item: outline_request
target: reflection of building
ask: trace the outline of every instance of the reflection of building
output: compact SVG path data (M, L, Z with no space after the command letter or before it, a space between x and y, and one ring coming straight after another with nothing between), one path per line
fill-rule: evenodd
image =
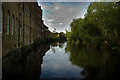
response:
M3 36L2 34L3 38L2 42L3 44L3 53L7 53L8 51L17 47L20 47L24 45L28 45L36 41L41 41L42 39L42 35L44 39L45 39L47 35L46 36L46 32L48 28L47 26L47 29L44 25L42 28L42 10L40 6L38 6L37 2L30 2L32 3L26 2L21 3L17 2L11 2L9 3L2 3L2 10L3 18L2 16L3 24ZM42 31L43 28L43 33Z
M44 44L38 47L40 48L35 52L34 52L26 58L25 66L28 66L24 69L26 69L25 73L26 74L22 75L27 77L27 80L30 79L28 80L38 79L40 77L41 71L41 65L43 61L43 57L48 50L50 49L50 45L44 45ZM22 74L22 73L21 72L21 74Z
M14 63L14 62L16 58L16 57L20 57L19 55L15 56L14 57L14 53L13 55L6 56L8 57L3 58L3 68L2 66L3 70L2 75L3 80L11 79L18 80L38 80L39 77L40 79L41 69L41 65L43 61L43 57L48 50L50 49L50 45L46 45L42 44L43 45L40 45L38 49L35 51L29 53L29 54L22 63L16 62L19 63L19 64ZM11 60L13 61L10 61Z

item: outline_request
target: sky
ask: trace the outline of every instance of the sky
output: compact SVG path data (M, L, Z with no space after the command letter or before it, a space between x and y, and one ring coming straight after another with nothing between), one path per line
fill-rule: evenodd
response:
M70 30L70 25L74 18L75 19L80 18L84 18L84 15L87 11L88 5L89 7L90 2L38 2L38 3L42 8L43 12L42 19L44 20L44 24L48 26L50 31L53 31L55 27L57 33L58 32L65 32L66 28L68 30Z

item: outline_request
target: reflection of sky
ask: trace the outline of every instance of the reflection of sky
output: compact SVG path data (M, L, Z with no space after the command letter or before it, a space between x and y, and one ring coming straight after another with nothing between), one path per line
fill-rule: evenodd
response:
M42 7L43 11L43 17L44 23L48 26L51 31L55 30L54 29L55 27L57 32L65 31L65 29L69 29L71 27L69 27L71 22L72 22L73 19L80 18L84 18L84 14L87 12L87 8L90 3L91 2L41 2L38 4Z
M55 48L55 54L52 50L51 48L48 52L47 52L43 58L43 63L41 67L41 78L47 78L45 77L50 78L83 78L82 74L81 76L80 73L82 70L82 68L76 66L71 64L70 60L69 62L69 58L70 54L69 53L65 53L65 48L66 44L62 45L65 47L62 48L57 47L59 46L55 47L52 48Z

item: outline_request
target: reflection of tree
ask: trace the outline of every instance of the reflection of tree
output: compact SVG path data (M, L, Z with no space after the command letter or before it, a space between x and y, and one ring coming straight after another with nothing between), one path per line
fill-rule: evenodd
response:
M54 47L58 46L57 43L52 43L51 46Z
M53 33L57 32L56 31L56 28L54 28Z
M56 52L55 48L51 47L53 48L51 48L54 53Z
M59 43L59 48L63 48L64 44L65 43Z
M70 60L72 63L73 64L84 68L84 72L87 78L96 78L94 79L103 78L113 78L111 77L116 78L120 76L118 76L120 73L120 64L118 64L120 60L120 55L118 55L120 54L116 55L112 53L105 52L98 50L92 49L94 48L86 47L82 47L75 45L70 45L68 44L65 50L68 51L70 51Z

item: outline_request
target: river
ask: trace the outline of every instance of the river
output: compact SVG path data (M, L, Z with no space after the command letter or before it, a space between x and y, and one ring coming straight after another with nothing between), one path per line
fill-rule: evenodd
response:
M71 44L67 44L66 42L64 43L54 43L50 45L41 45L34 51L30 53L24 61L25 62L19 63L15 62L15 59L13 59L17 56L11 55L3 59L3 74L3 80L9 79L26 80L40 80L45 78L52 79L63 79L67 78L84 79L96 79L94 80L100 79L104 79L119 78L120 74L120 53L97 49L90 47L84 47Z

